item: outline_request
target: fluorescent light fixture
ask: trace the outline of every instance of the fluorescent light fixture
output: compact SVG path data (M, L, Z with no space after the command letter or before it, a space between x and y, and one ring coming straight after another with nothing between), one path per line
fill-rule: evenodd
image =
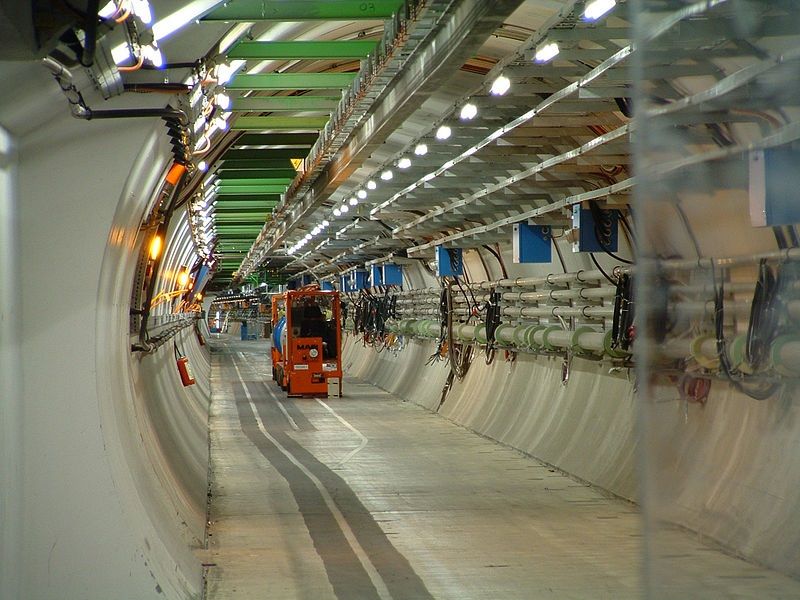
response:
M145 24L149 25L152 21L152 12L148 0L129 0L133 13Z
M205 117L201 114L196 120L193 125L193 129L196 134L200 132L204 127L206 123Z
M418 156L423 156L428 153L428 148L426 144L422 143L420 143L415 147L414 154Z
M366 185L367 189L371 190L375 190L377 187L377 185L375 181L373 180L369 180Z
M550 42L540 45L537 49L533 60L538 63L545 63L551 60L559 54L559 45L555 42Z
M439 140L445 140L450 137L452 132L450 127L445 125L441 125L436 132L436 138Z
M343 203L339 210L343 214L348 212L349 210L349 206L345 203Z
M341 212L339 208L338 207L333 210L333 212L334 216L339 217L341 214Z
M164 67L164 61L163 54L154 41L153 45L144 46L141 51L144 55L144 58L150 62L154 67L159 68Z
M215 69L215 74L217 81L220 85L224 85L225 83L229 82L234 73L234 69L226 63L222 63L217 65Z
M312 236L316 236L320 231L319 227L317 226L316 226L312 229L311 234Z
M98 11L98 16L105 19L109 18L117 12L117 5L112 1L109 2L103 7Z
M198 165L198 169L202 172L206 172L208 168L206 161L201 161Z
M501 75L496 78L491 87L490 94L498 96L503 95L510 89L511 83L508 77Z
M411 165L411 161L408 157L404 157L399 160L397 164L398 168L402 169L406 169L410 167Z
M471 103L466 103L462 108L460 114L460 118L463 120L470 120L474 118L477 114L477 107Z
M358 203L358 198L354 196L349 199L349 204L352 206L356 206Z
M216 126L216 128L220 130L221 131L225 131L227 130L229 125L227 119L226 119L221 116L216 118L214 122Z
M601 18L613 9L616 4L616 0L593 0L587 4L583 15L585 20L595 21Z
M327 228L330 224L328 220L323 220L322 222L322 226L323 228Z
M393 177L393 172L390 170L385 170L380 174L380 178L385 181L390 181Z
M152 30L154 39L160 40L165 38L193 22L207 12L222 4L224 0L193 0L185 6L162 19L153 25Z
M218 106L224 110L228 110L231 106L231 99L227 94L223 93L217 93L215 96L215 101Z
M117 66L124 63L130 59L132 55L131 54L130 48L127 43L123 43L113 48L111 52L112 59Z
M362 189L363 190L358 190L357 195L359 199L366 199L368 194L367 193L366 191Z
M309 232L309 234L306 234L304 237L305 240L309 240L313 237L312 236Z

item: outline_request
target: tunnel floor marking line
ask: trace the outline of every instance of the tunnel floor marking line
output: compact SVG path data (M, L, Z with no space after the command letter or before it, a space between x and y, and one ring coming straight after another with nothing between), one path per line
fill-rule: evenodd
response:
M342 466L351 459L365 447L369 441L367 437L342 417L332 408L326 403L318 398L314 399L334 416L338 420L347 428L357 435L361 440L359 446L353 450L338 462L334 468L338 468Z
M276 400L277 405L288 421L290 425L295 431L299 431L300 428L292 417L288 412L281 401Z
M327 489L315 475L274 437L268 432L264 425L256 406L238 367L233 361L234 368L241 383L259 429L264 436L291 462L306 475L319 491L329 509L334 516L345 537L361 563L380 596L384 600L393 600L389 590L356 537L349 524L341 512Z

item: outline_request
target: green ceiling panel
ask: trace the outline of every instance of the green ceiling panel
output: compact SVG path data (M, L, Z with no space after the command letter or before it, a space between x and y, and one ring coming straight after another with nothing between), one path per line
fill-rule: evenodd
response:
M311 129L318 130L324 128L328 121L328 116L317 117L273 116L242 116L237 119L230 128L233 130L258 130L281 129L289 130L300 129Z
M271 185L249 186L243 185L229 186L225 184L221 184L218 189L218 195L220 196L245 194L246 195L258 195L281 194L285 192L287 185Z
M293 0L289 1L261 0L237 0L223 5L203 17L203 21L258 21L265 20L284 21L327 20L386 19L395 15L403 4L403 0L372 0L368 1L356 0Z
M291 168L287 169L218 169L217 173L220 180L224 182L231 180L253 178L277 178L293 180L297 173Z
M319 137L316 133L254 133L244 133L239 136L233 144L233 148L246 145L255 146L278 146L309 147L313 145ZM289 162L285 160L285 164L291 166Z
M237 206L248 207L254 207L267 206L277 204L280 200L280 194L252 195L240 195L234 194L232 195L227 195L219 199L216 208Z
M273 148L269 149L240 149L228 150L225 154L223 159L227 165L229 161L248 160L270 160L284 158L303 158L307 156L309 152L309 148Z
M297 90L320 89L340 89L349 85L357 75L356 73L269 73L265 74L243 74L235 76L231 82L226 85L227 90Z
M250 41L239 43L227 53L228 59L251 59L255 60L276 59L294 60L309 59L362 59L375 50L377 44L376 40L346 40L326 41L314 40L312 41Z
M268 111L274 112L281 111L313 111L328 114L337 108L339 102L338 98L303 96L256 96L233 99L231 111L239 112L253 111L257 112Z
M287 178L267 178L245 177L247 178L235 179L220 179L220 187L245 186L288 186L295 179L291 177Z

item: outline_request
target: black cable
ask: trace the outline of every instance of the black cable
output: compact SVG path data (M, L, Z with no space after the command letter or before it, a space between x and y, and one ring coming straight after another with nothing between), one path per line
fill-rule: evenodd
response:
M752 370L757 371L762 369L768 357L771 344L776 334L778 323L779 312L776 305L779 300L779 275L776 274L763 258L759 264L759 270L751 306L750 316L747 333L745 351L746 360Z
M90 67L94 64L94 60L96 49L98 24L99 0L88 0L87 5L85 18L83 51L80 61L83 67Z
M597 260L593 253L589 253L590 258L596 267L611 284L615 286L617 285L617 281L613 280L608 274L602 267Z

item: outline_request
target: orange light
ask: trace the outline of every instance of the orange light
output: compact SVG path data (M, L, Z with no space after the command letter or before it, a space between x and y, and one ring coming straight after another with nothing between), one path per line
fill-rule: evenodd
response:
M177 279L178 285L182 288L188 287L189 279L189 275L188 268L184 267L179 273Z
M155 235L152 239L150 243L149 250L149 255L152 260L156 260L160 254L162 247L162 240L159 235Z

